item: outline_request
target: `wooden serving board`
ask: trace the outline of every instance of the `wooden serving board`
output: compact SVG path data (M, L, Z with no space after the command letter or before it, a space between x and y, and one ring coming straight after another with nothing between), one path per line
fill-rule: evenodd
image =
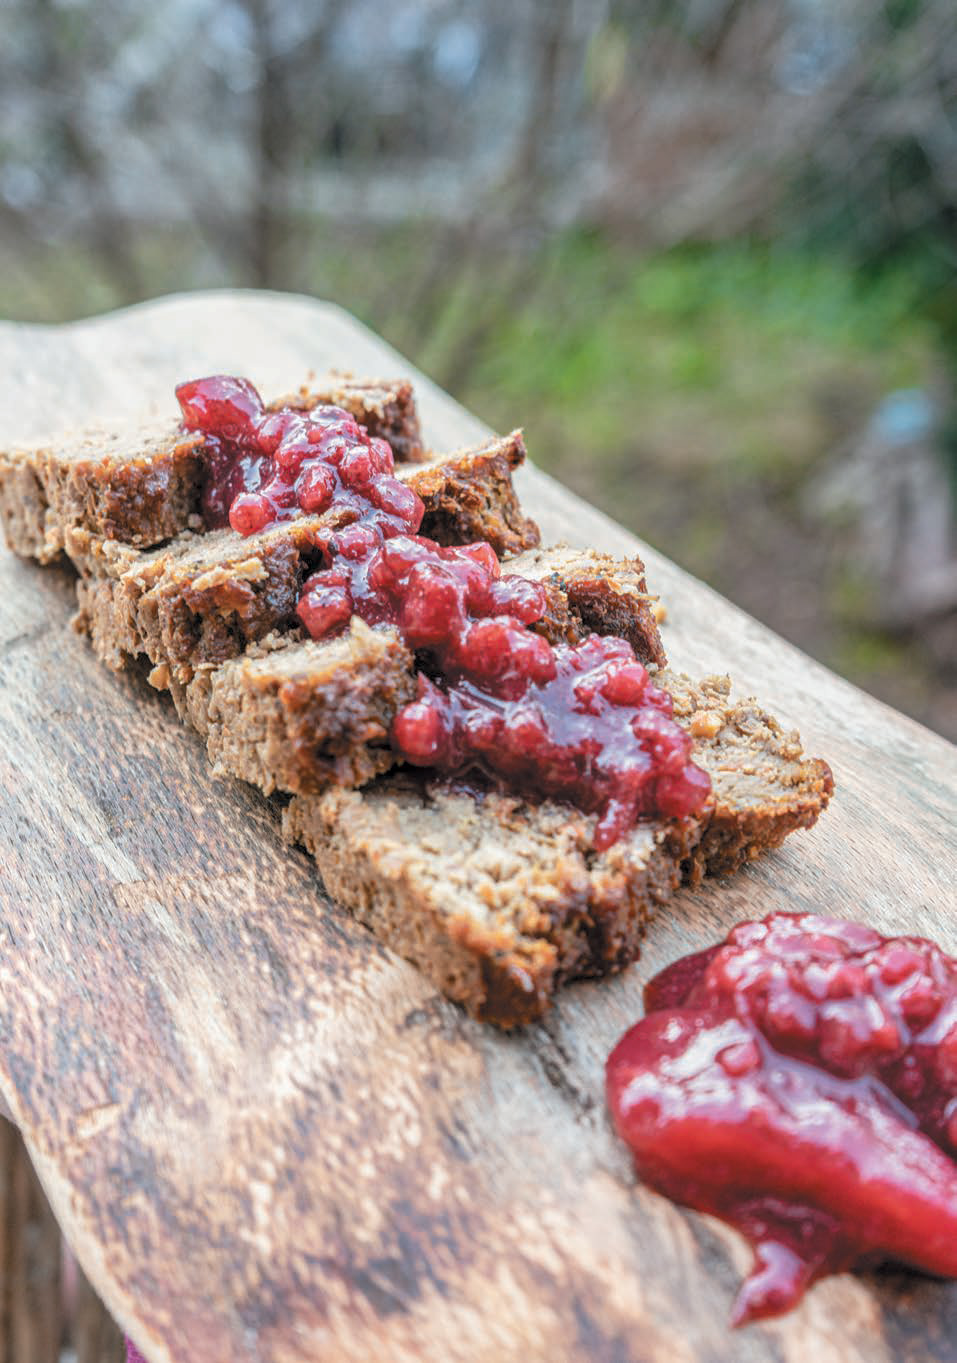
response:
M664 1363L957 1361L957 1288L901 1272L825 1281L786 1319L734 1333L726 1325L731 1297L750 1256L735 1234L639 1188L603 1110L603 1059L621 1032L640 1015L642 982L665 963L724 934L736 920L787 908L856 915L884 930L927 933L957 951L954 839L957 763L951 746L830 674L532 468L520 488L545 537L643 555L669 610L664 642L675 664L691 671L731 670L833 764L838 792L821 825L729 883L682 894L653 927L642 962L615 980L569 987L545 1023L510 1037L472 1022L322 896L310 860L280 844L276 807L242 784L212 780L200 741L179 725L169 703L134 677L112 677L71 630L72 579L0 553L0 1086L66 1234L98 1292L154 1363L335 1363L339 1360ZM172 414L174 382L210 370L244 372L271 394L333 364L363 373L414 374L430 441L445 448L482 437L486 429L341 310L302 298L217 292L174 298L68 327L0 327L0 447L136 411Z

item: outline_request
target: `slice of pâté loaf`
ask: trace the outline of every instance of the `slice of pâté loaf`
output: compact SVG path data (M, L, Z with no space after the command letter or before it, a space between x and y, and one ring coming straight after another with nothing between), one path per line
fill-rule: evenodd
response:
M788 731L753 698L732 700L730 678L710 676L697 684L685 675L665 669L654 680L670 692L674 701L674 717L694 738L694 760L711 775L715 804L701 839L686 862L684 873L688 883L697 883L703 875L727 875L781 843L792 831L811 828L829 801L834 789L832 771L825 761L805 755L798 732Z
M695 882L706 872L727 873L781 842L795 827L810 827L828 802L834 784L827 763L804 757L796 735L788 735L753 701L731 702L727 678L710 678L697 686L687 678L665 672L654 678L674 695L676 716L695 736L694 758L713 778L713 807L683 824L643 823L606 851L597 854L592 840L596 818L548 801L538 803L399 770L360 790L333 788L318 796L294 796L284 813L284 834L313 853L327 891L476 1017L508 1027L540 1018L563 981L615 972L636 959L648 920L683 881Z
M680 883L682 862L701 834L697 820L638 826L607 851L597 854L592 841L596 818L552 802L534 804L517 797L427 778L404 768L358 791L335 788L318 797L294 797L284 813L284 833L314 855L327 892L369 926L381 940L418 966L436 986L478 1018L507 1028L533 1021L545 1012L563 981L619 970L636 958L649 919Z
M215 775L242 779L270 794L274 791L316 793L331 785L360 786L393 767L398 762L389 742L390 725L401 707L413 700L417 692L415 658L393 627L371 628L354 616L345 633L323 641L273 634L221 666L202 665L186 687L173 682L170 686L179 714L204 737Z
M62 554L70 530L146 548L201 525L198 515L203 475L203 435L184 432L172 419L165 423L129 426L124 430L92 431L32 450L0 452L0 521L13 551L48 563ZM292 405L305 410L324 402L345 408L374 436L387 438L399 463L425 459L412 384L405 380L361 380L333 373L293 395L277 399L270 408Z
M648 593L644 565L640 558L616 559L595 549L578 549L565 544L527 551L503 564L504 571L531 578L544 586L548 602L545 618L534 628L553 644L577 642L590 633L618 636L627 640L643 664L663 667L666 661L655 612L656 598Z
M89 634L99 657L117 669L129 658L145 656L156 670L153 683L163 688L171 681L185 686L198 666L223 663L275 630L286 631L296 626L295 608L304 578L319 565L316 535L347 520L352 513L333 507L321 515L303 515L246 538L229 529L181 535L162 548L143 551L75 529L65 535L65 550L85 575L78 584L78 628ZM403 478L421 495L426 509L420 532L445 544L487 539L500 555L514 554L539 543L537 526L522 513L512 482L512 470L525 458L521 433L515 434L401 470Z
M416 661L393 627L369 628L356 616L344 636L321 641L274 634L221 666L201 665L187 686L163 675L158 680L169 681L179 710L205 737L216 774L239 777L269 792L315 793L332 783L357 786L389 768L394 761L389 744L389 728L398 710L416 696ZM617 633L629 640L644 663L658 663L664 656L657 626L650 612L640 559L617 561L606 555L563 547L533 551L506 562L504 569L544 583L549 610L537 630L554 643L576 643L589 633Z

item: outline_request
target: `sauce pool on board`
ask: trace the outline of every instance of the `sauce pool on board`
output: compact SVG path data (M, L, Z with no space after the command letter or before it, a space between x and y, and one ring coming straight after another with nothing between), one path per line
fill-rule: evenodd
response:
M739 1292L732 1317L734 1325L783 1312L797 1303L810 1283L828 1274L893 1260L941 1277L957 1276L957 961L928 940L911 937L885 938L862 924L812 915L778 915L736 926L724 943L675 963L651 980L645 990L646 1017L623 1036L606 1063L607 1097L615 1126L633 1154L637 1174L651 1187L681 1204L716 1215L741 1231L754 1248L754 1268Z

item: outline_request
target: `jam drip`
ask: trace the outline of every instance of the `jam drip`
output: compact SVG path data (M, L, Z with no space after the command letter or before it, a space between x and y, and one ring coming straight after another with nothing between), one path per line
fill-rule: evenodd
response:
M394 475L392 453L386 441L371 439L349 414L335 408L267 411L249 381L220 377L183 384L177 389L186 428L205 433L208 462L202 509L209 528L227 524L244 536L302 513L332 513L314 535L324 565L304 582L296 612L311 636L319 640L342 630L354 613L371 625L392 624L417 655L420 666L418 698L399 712L392 725L392 747L409 763L452 773L476 767L520 792L567 801L598 817L593 843L600 852L617 842L641 817L685 818L703 809L710 796L710 778L691 761L691 738L673 721L671 696L654 686L630 645L622 639L591 636L576 646L553 647L531 628L545 616L547 601L541 585L502 570L493 548L484 542L449 549L417 534L424 512L422 501Z
M724 944L678 962L653 979L645 990L646 1017L623 1037L607 1062L608 1099L617 1128L632 1150L639 1176L677 1202L717 1215L739 1229L754 1247L755 1267L740 1291L733 1317L736 1324L782 1312L796 1303L809 1283L826 1274L893 1259L941 1276L957 1276L957 982L957 961L923 938L884 938L863 925L808 915L778 915L736 927Z

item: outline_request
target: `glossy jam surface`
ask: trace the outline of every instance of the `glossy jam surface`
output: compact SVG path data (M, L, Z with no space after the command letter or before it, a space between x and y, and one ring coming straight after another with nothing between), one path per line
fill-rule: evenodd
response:
M370 624L393 623L421 660L418 698L398 714L391 741L407 762L448 772L476 767L503 780L513 790L564 800L600 817L593 837L598 851L613 845L643 814L682 818L700 807L710 792L709 778L690 761L691 739L671 718L671 696L655 687L627 641L592 636L576 646L554 647L528 627L544 615L547 604L540 584L501 572L496 555L486 543L446 549L420 537L395 537L375 548L351 527L332 538L332 565L306 581L298 613L316 638L355 612Z
M393 462L387 442L370 439L348 414L334 408L267 411L249 381L219 377L183 384L177 390L186 428L203 432L208 443L208 473L203 502L206 523L250 534L302 512L338 512L314 537L323 565L303 583L297 610L304 627L318 640L342 630L354 613L371 625L392 624L419 659L419 696L394 719L391 738L395 750L410 763L452 773L477 768L522 793L565 800L598 817L594 840L599 852L611 846L642 817L686 818L702 809L710 797L710 778L691 761L691 739L671 717L671 697L653 685L626 640L592 636L576 646L553 647L532 628L547 612L542 586L515 574L502 574L496 553L484 542L449 549L417 534L424 506L412 490L392 476Z
M863 925L808 915L777 915L735 928L724 944L677 962L648 983L645 995L647 1016L623 1037L607 1062L607 1096L617 1129L632 1151L638 1173L652 1187L683 1204L717 1215L738 1228L752 1244L756 1262L735 1303L735 1324L788 1310L816 1278L852 1267L896 1260L939 1276L957 1277L957 961L923 938L884 938Z
M323 404L305 412L290 408L268 411L253 385L244 379L216 376L180 384L176 390L185 429L203 433L207 474L201 508L207 528L231 527L246 536L301 513L321 514L336 504L344 520L360 521L384 536L418 530L424 507L414 491L392 476L395 461L387 441L373 438L344 410Z

